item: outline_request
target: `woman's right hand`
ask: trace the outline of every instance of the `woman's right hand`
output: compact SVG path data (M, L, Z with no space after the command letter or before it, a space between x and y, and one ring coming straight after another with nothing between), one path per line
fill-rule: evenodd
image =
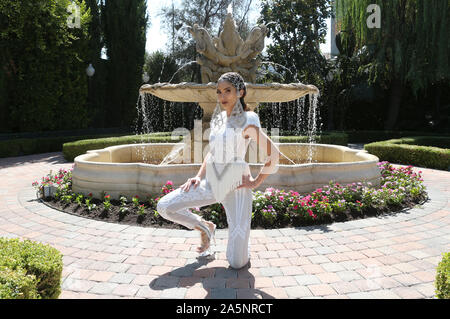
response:
M195 189L198 185L199 185L201 180L200 177L196 176L192 178L188 178L188 180L182 185L179 187L183 190L181 191L189 191L190 188L193 183Z

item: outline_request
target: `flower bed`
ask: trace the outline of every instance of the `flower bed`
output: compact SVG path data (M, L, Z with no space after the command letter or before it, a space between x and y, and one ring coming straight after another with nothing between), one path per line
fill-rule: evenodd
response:
M388 162L378 163L382 176L381 186L376 188L369 183L357 183L341 185L332 181L328 184L308 194L300 194L292 190L288 191L268 188L264 191L253 191L252 228L270 228L291 227L324 224L392 212L411 207L423 202L428 198L420 171L415 173L412 166L395 168ZM169 180L161 189L161 194L157 196L149 196L142 198L135 196L130 199L122 195L119 200L111 200L109 194L103 193L102 199L94 199L91 194L86 195L73 193L71 189L72 177L72 170L61 170L54 175L50 174L42 178L41 184L36 181L32 184L37 190L47 205L63 211L85 217L112 222L117 222L134 225L174 228L184 228L161 217L156 210L156 206L159 199L166 194L174 190L174 184ZM207 206L191 208L191 211L217 224L218 228L227 228L226 215L223 206L219 203ZM43 197L45 187L50 185L56 186L55 193L52 197Z

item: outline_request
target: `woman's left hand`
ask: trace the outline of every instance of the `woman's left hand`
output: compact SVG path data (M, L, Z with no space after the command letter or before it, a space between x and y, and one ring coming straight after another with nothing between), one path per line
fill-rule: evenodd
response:
M244 187L252 189L258 186L255 179L250 175L243 175L242 178L242 183L241 185L237 187L237 189L244 188Z

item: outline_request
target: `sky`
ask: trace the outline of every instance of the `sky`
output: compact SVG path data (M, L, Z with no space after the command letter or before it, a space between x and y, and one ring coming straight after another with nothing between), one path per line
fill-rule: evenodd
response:
M147 35L146 50L149 54L157 50L161 50L164 51L168 38L165 33L165 32L161 27L161 18L158 14L163 6L171 6L172 0L147 0L147 6L148 14L150 18L151 24L147 31ZM255 0L253 6L254 10L250 16L250 21L256 21L259 11L259 0ZM330 33L328 33L327 38L327 44L321 44L321 49L323 53L330 53ZM181 4L181 0L173 0L175 6L176 6ZM271 42L269 39L266 39L266 45ZM328 19L328 30L330 27L330 22Z

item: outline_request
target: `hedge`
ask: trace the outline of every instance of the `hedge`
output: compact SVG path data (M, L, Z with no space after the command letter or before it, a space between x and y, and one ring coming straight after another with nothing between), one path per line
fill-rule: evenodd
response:
M172 139L172 137L161 134L157 135L151 134L149 135L133 135L118 137L101 138L81 140L67 143L63 144L63 149L62 151L65 159L70 162L74 161L74 158L81 154L85 154L88 150L101 149L111 146L118 145L130 144L139 143L174 143L182 141L182 137Z
M435 284L435 289L436 297L440 299L450 299L450 252L446 252L448 253L444 253L442 259L438 265L437 270Z
M399 139L395 139L367 144L364 147L369 153L377 156L382 161L389 161L387 162L437 169L446 170L450 169L450 150L449 146L450 142L450 137L442 136L418 136L416 137L407 137Z
M22 138L6 140L0 140L0 158L7 157L20 156L43 153L50 152L58 152L62 151L64 143L75 141L82 139L96 138L103 137L111 137L110 133L105 135L99 135L77 136L68 137L62 136L52 137L30 138Z
M331 144L342 145L347 146L348 142L348 137L346 133L330 132L332 133L323 133L320 135L314 136L315 143L326 144ZM309 136L273 136L272 139L278 139L280 143L309 143Z
M31 0L27 1L4 0L0 2L0 71L7 74L3 78L2 96L0 99L1 127L0 131L26 131L51 130L86 127L92 119L92 111L86 103L88 95L88 78L85 71L90 59L89 43L90 39L89 26L91 18L86 1L76 0L47 0L43 1ZM72 28L68 22L70 15L67 8L73 2L78 8L80 25Z
M63 266L62 255L59 251L50 246L28 240L21 241L18 239L12 239L0 238L0 299L57 299L61 292L61 279Z
M429 132L407 131L378 131L370 130L366 131L362 130L356 130L352 131L350 130L345 132L348 136L349 143L370 143L378 141L383 141L391 139L398 139L407 136L440 136L445 135L450 137L450 135L446 134L442 134L434 132Z
M85 154L88 150L101 149L109 146L118 145L138 143L174 143L182 141L182 137L172 139L171 132L156 132L149 135L134 135L118 137L81 140L75 142L65 143L63 146L63 153L65 160L72 162L77 155ZM346 145L347 137L345 134L333 133L325 134L315 137L317 143ZM273 136L281 143L308 143L309 141L307 136Z

